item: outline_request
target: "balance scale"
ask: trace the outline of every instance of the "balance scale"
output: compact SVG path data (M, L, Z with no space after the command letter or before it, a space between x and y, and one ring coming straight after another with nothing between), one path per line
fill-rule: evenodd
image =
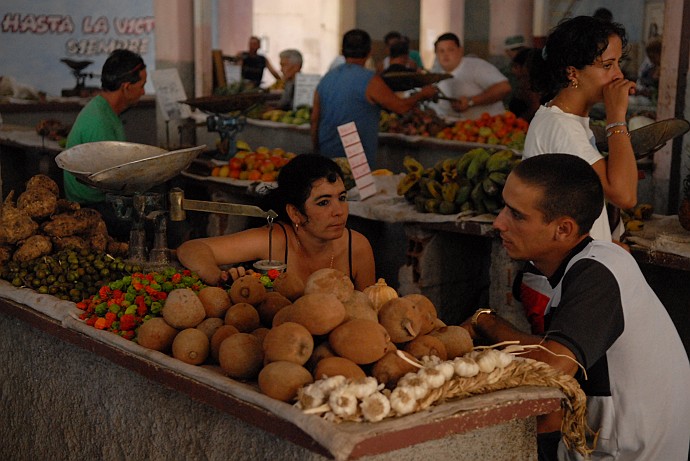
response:
M210 96L187 100L180 102L211 114L207 116L206 124L208 132L219 132L222 146L220 154L217 158L221 160L228 160L236 154L236 135L243 129L246 122L245 114L254 106L270 100L276 100L280 98L280 94L274 94L261 91L262 92L247 92L224 96Z
M72 73L76 80L76 86L72 89L63 89L61 93L62 97L69 97L73 96L82 97L87 97L99 91L101 89L97 87L89 87L85 86L86 78L94 78L99 76L93 73L87 73L83 72L84 69L93 63L93 61L87 60L80 60L80 61L64 58L60 61L64 63L72 70Z
M103 141L83 144L68 149L55 156L58 166L74 175L80 182L106 192L106 202L112 206L119 218L132 221L128 259L151 270L172 265L171 251L167 247L167 229L169 221L182 221L186 219L186 211L194 211L266 218L269 228L269 258L254 265L263 271L273 268L284 268L283 262L272 260L272 239L273 221L278 215L272 210L265 211L256 206L250 205L184 199L183 189L173 188L166 194L147 191L181 174L204 149L205 145L170 151L151 145L114 141ZM150 250L146 248L145 224L148 220L154 226L153 246Z

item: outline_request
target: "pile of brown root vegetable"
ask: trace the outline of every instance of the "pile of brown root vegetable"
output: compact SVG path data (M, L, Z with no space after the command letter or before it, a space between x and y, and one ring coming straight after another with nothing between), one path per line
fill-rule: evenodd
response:
M107 252L113 255L126 255L128 250L128 244L115 241L108 233L106 225L98 211L88 208L81 208L79 204L59 197L59 187L56 182L46 175L38 174L28 180L25 191L20 194L15 203L14 198L15 192L11 191L6 198L0 210L0 265L10 260L18 262L30 261L63 249L86 250L97 252Z
M303 282L287 270L274 279L272 291L267 291L257 276L246 275L235 280L229 290L218 287L205 287L197 295L188 289L171 291L162 308L162 317L148 320L137 330L136 340L141 346L167 353L186 363L203 366L230 378L257 384L262 394L294 405L305 412L333 422L374 422L415 413L449 400L522 386L558 387L565 395L563 426L564 442L584 455L589 452L585 418L586 398L576 380L544 363L516 356L532 347L512 344L506 349L475 347L468 331L458 325L445 325L437 316L437 311L430 299L421 294L400 295L382 280L362 291L356 290L348 276L336 269L319 269Z

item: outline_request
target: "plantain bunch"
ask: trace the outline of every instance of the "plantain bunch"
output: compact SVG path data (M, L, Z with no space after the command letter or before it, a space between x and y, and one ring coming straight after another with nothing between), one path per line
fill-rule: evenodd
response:
M504 206L501 193L508 174L520 160L511 149L495 150L483 148L475 148L457 157L447 158L438 162L432 167L426 168L417 160L410 156L404 157L403 164L407 172L398 185L397 194L403 196L420 212L429 213L454 214L464 212L472 212L477 214L496 213Z

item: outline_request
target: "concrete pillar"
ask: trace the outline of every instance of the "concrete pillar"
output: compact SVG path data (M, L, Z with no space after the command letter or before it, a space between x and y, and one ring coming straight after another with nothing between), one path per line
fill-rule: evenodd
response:
M213 71L212 56L211 52L212 48L212 7L211 0L194 0L194 23L193 32L195 75L195 97L207 96L211 94L213 89Z
M522 35L525 39L527 46L531 46L532 40L532 22L533 0L490 0L490 27L489 54L495 56L504 55L504 46L506 38L517 35Z
M678 75L686 76L688 72L687 63L687 56L681 60L681 40L683 33L686 3L682 0L665 0L663 41L657 110L657 120L663 120L678 117L683 117L683 114L677 114L677 101L679 97L678 92ZM654 169L652 174L654 183L654 207L659 213L676 214L678 209L667 209L677 207L677 201L673 200L675 206L670 206L670 193L674 197L677 191L669 191L671 182L673 151L673 143L669 142L653 155ZM687 169L680 169L681 181L687 172ZM685 63L685 68L680 67L681 62ZM676 162L679 169L681 162ZM684 47L685 54L688 48Z
M420 52L423 62L431 69L431 63L435 63L434 42L442 33L451 32L457 34L461 41L464 41L465 4L465 0L421 0L420 9Z
M533 0L532 29L532 34L535 47L543 47L549 28L549 0Z
M218 46L225 55L234 55L241 51L246 50L248 45L248 39L252 35L253 25L254 4L253 0L217 0L217 17L214 19L217 30Z

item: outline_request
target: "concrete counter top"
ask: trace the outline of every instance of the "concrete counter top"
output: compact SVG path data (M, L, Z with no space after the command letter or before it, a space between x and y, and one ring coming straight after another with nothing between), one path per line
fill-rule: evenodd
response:
M257 392L255 384L234 381L206 368L187 365L163 354L145 349L110 333L76 325L66 302L50 304L50 296L37 296L39 310L17 300L31 303L32 293L18 293L4 281L0 287L0 350L7 359L2 373L7 406L2 417L4 446L0 451L3 458L21 453L35 459L86 457L113 458L109 453L123 453L125 459L225 459L229 456L235 459L354 459L389 460L414 459L422 448L433 459L482 459L489 452L492 459L536 459L535 417L559 408L563 394L555 388L519 387L445 403L405 417L387 419L378 423L331 423L317 416L305 414L291 405L276 401ZM168 424L165 444L160 442L162 424ZM65 449L65 442L79 444ZM32 442L33 437L41 438L41 443ZM117 438L129 433L127 440Z

